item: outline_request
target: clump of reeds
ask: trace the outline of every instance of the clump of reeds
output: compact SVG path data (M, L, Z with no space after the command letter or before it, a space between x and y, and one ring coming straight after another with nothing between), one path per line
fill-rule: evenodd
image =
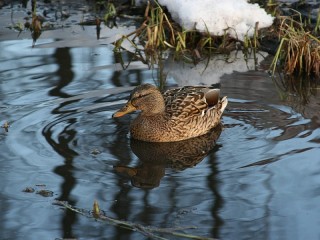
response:
M291 17L282 17L280 24L279 33L280 43L276 52L275 56L271 65L273 75L274 74L277 66L281 67L287 75L303 75L318 78L320 77L320 39L318 38L310 32L305 30L304 26L302 22L300 13L296 12L300 17L300 21L296 21Z
M115 45L116 51L120 48L122 43L125 38L130 41L134 47L139 48L135 42L136 39L139 39L139 43L144 47L144 49L148 51L161 50L167 46L175 45L175 38L174 34L173 25L169 19L166 13L164 13L163 9L158 5L154 7L150 5L149 1L145 11L144 17L145 19L139 28L135 31L123 37L116 42ZM134 36L131 40L128 38Z

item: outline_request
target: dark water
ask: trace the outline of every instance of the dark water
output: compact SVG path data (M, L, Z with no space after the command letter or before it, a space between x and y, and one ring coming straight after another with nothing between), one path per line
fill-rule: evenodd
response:
M252 60L244 63L242 53L232 54L228 61L232 64L225 64L224 58L212 60L209 67L198 63L197 67L165 61L165 71L169 72L167 85L213 84L220 82L222 94L228 96L229 104L222 120L223 125L221 130L199 139L175 144L148 144L130 140L127 127L134 115L114 120L111 115L125 102L133 86L146 82L155 83L158 72L137 61L124 70L109 45L99 46L107 41L74 41L56 42L50 34L45 32L35 48L31 48L32 40L9 40L0 42L0 122L3 127L9 121L10 128L0 128L0 180L1 190L0 239L149 239L140 233L96 221L53 204L55 199L67 201L72 205L90 211L95 199L107 216L144 225L164 228L193 226L197 228L181 231L190 234L221 239L320 239L320 101L318 96L311 95L308 104L300 105L298 94L291 94L285 99L266 72L272 59L265 54L259 55L256 63ZM45 189L53 192L53 196L45 197L35 193L22 192L27 186L39 191ZM123 54L125 64L130 60L130 54ZM86 29L85 33L94 34L94 27ZM184 239L168 235L160 235L169 239ZM78 47L83 45L100 47ZM64 46L78 46L69 48Z
M91 48L30 48L30 39L0 42L1 53L0 58L1 124L8 120L10 126L7 133L3 127L0 134L1 210L0 239L45 239L66 238L89 239L147 239L143 235L91 219L53 205L54 199L64 200L75 206L90 210L95 199L108 216L141 224L166 228L176 226L197 226L184 232L191 234L222 239L318 239L320 235L319 225L320 209L320 158L320 137L319 100L313 96L309 105L301 106L281 100L272 81L264 71L269 60L262 61L257 71L247 71L240 63L239 71L222 75L221 80L222 93L230 98L230 102L224 115L221 135L211 137L211 144L185 143L188 155L194 146L204 147L205 154L198 153L184 161L175 159L175 153L184 146L159 147L153 148L130 141L128 134L128 125L132 116L117 120L112 119L112 114L126 99L132 86L145 82L153 83L155 72L136 62L132 70L120 70L111 49L107 47ZM22 192L27 187L32 187L37 191L44 189L53 191L53 197L44 197L38 194ZM164 162L161 154L169 152L173 159ZM175 78L169 76L169 85L175 84ZM203 75L197 81L211 81ZM173 65L173 69L179 71L179 65ZM218 137L216 145L212 143ZM161 153L154 153L156 148ZM170 239L176 238L165 234Z

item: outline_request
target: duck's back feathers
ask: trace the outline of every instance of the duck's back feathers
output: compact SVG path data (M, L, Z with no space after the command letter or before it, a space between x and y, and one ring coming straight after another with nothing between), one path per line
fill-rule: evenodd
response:
M182 118L191 116L204 115L208 109L217 105L219 101L219 97L220 91L219 89L211 89L207 87L201 86L186 86L186 87L167 90L163 95L165 100L166 112L173 118L177 117Z

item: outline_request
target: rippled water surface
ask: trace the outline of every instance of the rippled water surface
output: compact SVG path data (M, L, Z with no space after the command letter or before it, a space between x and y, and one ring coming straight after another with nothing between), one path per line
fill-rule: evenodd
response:
M223 124L222 131L195 141L187 141L181 144L153 145L130 140L127 127L134 115L114 120L111 115L125 102L133 86L146 82L153 83L157 76L156 70L149 70L143 63L133 62L130 69L122 70L110 47L104 46L93 48L31 48L31 40L0 41L0 124L11 123L7 133L5 128L0 128L0 180L1 190L0 239L46 239L65 238L88 239L149 239L140 233L96 221L53 204L54 199L66 201L82 209L91 210L94 200L98 201L100 207L108 216L144 225L164 228L193 226L197 228L181 231L188 234L221 239L320 239L320 121L319 117L320 103L318 97L311 96L310 103L304 106L281 100L275 85L266 72L270 59L261 59L258 70L247 70L246 65L232 66L230 71L219 67L207 73L195 70L197 74L187 72L177 65L166 66L169 70L168 85L183 85L197 83L213 84L220 81L222 94L228 96L229 104L222 120ZM27 186L39 191L45 189L53 192L53 196L45 197L39 194L22 192ZM169 239L182 239L169 235L160 235ZM185 73L190 79L178 79ZM51 38L38 43L51 43ZM185 159L178 158L183 152ZM212 64L217 67L221 61Z

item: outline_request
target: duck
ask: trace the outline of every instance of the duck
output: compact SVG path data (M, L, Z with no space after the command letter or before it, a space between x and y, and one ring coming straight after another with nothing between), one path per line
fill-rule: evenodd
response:
M173 88L162 93L156 86L147 83L138 86L134 88L126 104L120 109L113 114L113 118L118 118L135 111L140 111L137 117L130 123L130 134L132 138L143 141L150 142L176 142L200 136L206 134L220 123L222 115L228 103L227 96L220 98L220 90L216 88L212 88L205 86L188 86Z

